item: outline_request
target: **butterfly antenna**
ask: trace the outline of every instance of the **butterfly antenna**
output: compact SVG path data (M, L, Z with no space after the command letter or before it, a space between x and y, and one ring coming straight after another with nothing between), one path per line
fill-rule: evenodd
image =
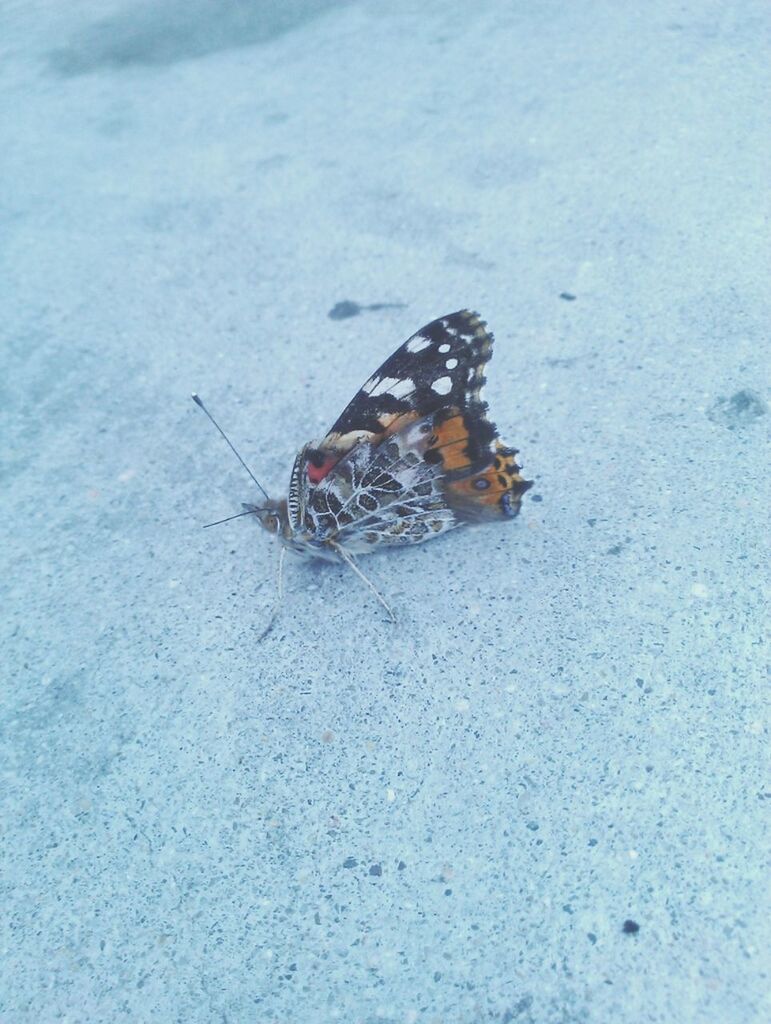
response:
M207 528L231 521L235 519L243 516L256 514L260 510L253 508L248 510L225 518L208 524L204 524L203 528Z
M208 410L196 392L191 397L195 403L199 406L209 419L226 442L248 474L264 496L266 500L270 500L266 491L259 482L254 474L234 446L228 437Z

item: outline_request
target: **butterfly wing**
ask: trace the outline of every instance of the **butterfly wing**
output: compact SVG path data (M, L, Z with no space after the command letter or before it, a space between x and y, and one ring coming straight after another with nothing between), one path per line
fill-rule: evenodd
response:
M360 389L319 444L306 450L308 477L311 486L317 485L340 459L363 441L372 443L387 436L402 425L406 416L414 418L445 406L465 407L479 402L479 392L484 382L482 370L490 355L493 339L477 315L463 310L435 320L413 335L388 358ZM488 423L489 435L493 436L494 428Z
M480 395L485 379L483 370L492 353L493 337L477 314L463 310L438 319L422 328L390 356L362 387L321 442L303 449L294 466L289 505L297 526L319 536L333 536L351 548L377 543L414 543L466 522L516 515L529 482L522 480L512 450L501 444Z

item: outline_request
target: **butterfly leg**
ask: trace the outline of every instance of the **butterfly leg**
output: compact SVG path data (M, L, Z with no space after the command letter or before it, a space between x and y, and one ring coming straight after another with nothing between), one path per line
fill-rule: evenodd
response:
M285 558L287 549L282 545L280 546L280 550L277 577L277 600L279 607L283 600L283 574Z
M267 624L258 638L258 642L264 639L272 629L278 617L283 601L283 571L286 552L286 548L281 544L280 549L277 574L277 596Z
M340 545L330 540L330 545L338 554L341 558L368 587L373 593L377 599L387 612L392 622L396 621L395 615L392 609L374 585L361 570L351 555Z

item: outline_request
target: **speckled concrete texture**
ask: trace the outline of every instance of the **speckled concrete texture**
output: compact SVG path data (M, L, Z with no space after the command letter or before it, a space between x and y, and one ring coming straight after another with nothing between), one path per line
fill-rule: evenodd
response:
M754 1024L768 1019L768 743L764 637L768 434L767 81L767 10L761 2L459 2L244 3L14 0L0 11L0 283L2 311L2 880L0 1018L4 1024L148 1022L191 1024ZM295 449L324 430L379 361L425 321L463 306L479 309L497 335L486 394L493 417L536 481L518 522L451 535L413 551L371 556L365 567L398 611L395 627L345 568L288 563L284 612L265 640L278 551L249 519L202 531L256 496L252 484L188 396L198 389L273 494L285 490Z

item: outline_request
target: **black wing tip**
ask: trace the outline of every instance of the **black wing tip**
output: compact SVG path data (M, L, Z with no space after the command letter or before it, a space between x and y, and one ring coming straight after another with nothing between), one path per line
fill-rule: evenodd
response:
M487 323L478 312L467 307L436 317L431 323L436 323L443 320L452 321L450 320L460 319L464 321L470 326L474 328L481 326L486 329Z
M464 308L440 318L449 320L456 318L460 319L466 322L468 326L474 329L482 328L485 333L490 333L487 329L487 323L478 312L469 308Z
M472 344L478 345L488 360L492 355L492 348L494 341L494 334L488 327L487 323L478 313L467 310L461 311L465 320L468 325L473 331L474 338Z

